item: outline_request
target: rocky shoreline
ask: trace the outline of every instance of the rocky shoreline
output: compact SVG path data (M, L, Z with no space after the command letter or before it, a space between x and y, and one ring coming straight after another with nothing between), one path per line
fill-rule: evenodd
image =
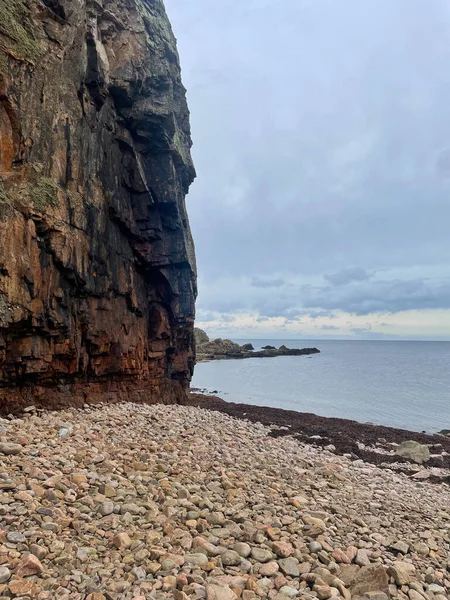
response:
M43 600L257 600L261 599L280 600L445 600L450 594L450 487L444 483L438 487L355 458L336 455L336 451L307 444L283 432L280 417L268 426L257 422L250 409L246 421L217 411L189 406L107 404L54 412L30 409L20 417L0 419L0 598ZM194 395L189 402L202 401Z
M450 482L450 437L446 435L422 433L345 419L318 416L312 413L304 413L275 408L228 402L216 396L193 390L188 398L188 404L194 406L223 413L233 417L264 425L271 428L271 435L275 437L291 436L303 443L333 450L336 454L364 461L385 468L409 474L419 480L428 479L434 482ZM414 463L396 453L396 447L410 440L428 447L430 452L429 459L423 464Z

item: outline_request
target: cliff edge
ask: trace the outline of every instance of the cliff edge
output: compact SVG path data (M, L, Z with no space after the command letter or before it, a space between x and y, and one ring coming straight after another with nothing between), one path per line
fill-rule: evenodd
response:
M0 0L0 406L3 410L19 404L58 406L98 400L181 401L188 387L194 365L193 330L196 289L195 256L184 200L195 174L190 154L191 143L188 111L174 36L161 0Z

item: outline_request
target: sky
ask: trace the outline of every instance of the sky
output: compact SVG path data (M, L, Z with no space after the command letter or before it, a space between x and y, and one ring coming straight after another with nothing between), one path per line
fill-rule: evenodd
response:
M184 83L188 91L197 178L186 199L197 252L199 279L197 324L214 337L257 338L450 339L450 3L446 0L234 0L164 0L178 41Z

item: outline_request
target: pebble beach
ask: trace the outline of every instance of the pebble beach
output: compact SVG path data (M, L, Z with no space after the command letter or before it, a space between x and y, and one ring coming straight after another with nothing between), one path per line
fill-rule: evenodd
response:
M284 600L289 599L446 600L450 595L450 486L415 480L406 474L303 443L291 436L273 437L271 427L195 406L117 404L92 406L55 412L28 409L21 415L0 419L0 599L61 600L203 600Z

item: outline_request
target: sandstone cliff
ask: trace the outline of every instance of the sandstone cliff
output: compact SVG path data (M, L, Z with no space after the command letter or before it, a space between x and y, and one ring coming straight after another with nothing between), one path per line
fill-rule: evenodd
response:
M120 399L178 401L186 391L193 369L193 327L196 284L194 251L185 206L185 196L195 175L190 153L189 115L181 80L176 44L162 0L0 0L0 407L8 409L16 402L61 405L99 399Z

